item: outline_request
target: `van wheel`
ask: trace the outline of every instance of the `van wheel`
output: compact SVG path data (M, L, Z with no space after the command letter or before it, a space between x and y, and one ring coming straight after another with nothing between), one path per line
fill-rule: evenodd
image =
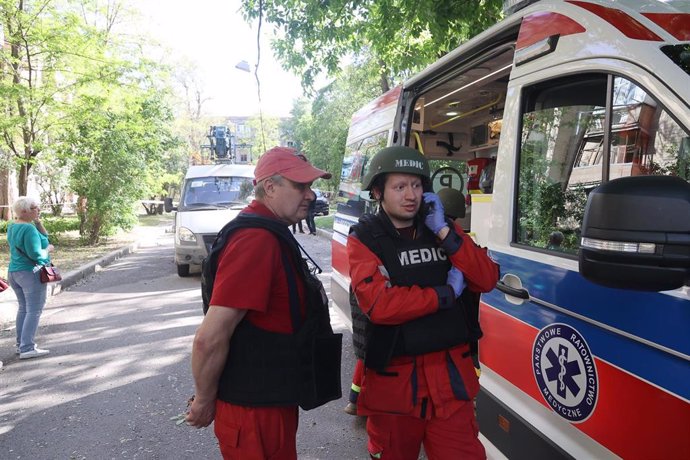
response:
M188 264L178 264L177 266L177 270L178 276L183 277L188 277L190 272L190 265Z

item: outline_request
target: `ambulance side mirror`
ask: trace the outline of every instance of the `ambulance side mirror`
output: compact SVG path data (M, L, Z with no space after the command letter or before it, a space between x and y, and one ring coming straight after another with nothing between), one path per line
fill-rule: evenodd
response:
M649 291L662 291L676 289L688 284L690 280L690 183L678 177L664 176L633 176L616 179L598 187L589 194L582 225L579 270L583 277L597 284L615 288Z

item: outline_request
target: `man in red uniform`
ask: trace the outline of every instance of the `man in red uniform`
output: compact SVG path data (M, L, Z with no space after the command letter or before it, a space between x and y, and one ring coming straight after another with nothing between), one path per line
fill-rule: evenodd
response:
M363 185L381 205L378 214L363 216L350 234L347 244L352 288L360 308L368 320L363 338L365 369L357 405L357 414L367 416L368 448L372 458L403 460L418 458L422 443L429 459L466 459L485 458L485 452L480 440L472 403L479 388L469 345L480 338L476 293L491 291L498 280L499 268L489 257L486 250L478 247L458 226L444 216L443 206L438 196L430 191L428 162L418 151L407 147L387 147L372 158Z
M205 427L215 420L214 429L224 458L296 460L297 403L279 395L285 390L285 375L292 375L283 362L271 362L271 356L285 350L268 350L264 368L258 368L258 363L239 360L233 363L233 352L262 346L261 340L268 336L266 347L295 332L295 323L305 316L305 293L308 288L295 260L285 242L266 228L239 228L232 233L219 256L207 313L195 336L192 354L192 365L196 394L186 419L188 424L197 427ZM291 237L288 226L305 218L315 195L309 186L318 178L331 178L330 174L314 167L293 149L276 147L262 154L255 168L255 199L240 215L271 219L285 226L286 233ZM294 290L290 287L296 285L299 301L298 312L294 311ZM239 342L240 337L256 338L256 343ZM269 390L264 394L251 392L262 385ZM271 379L275 372L280 377L278 386ZM263 381L254 381L248 374L261 376ZM244 401L250 399L249 403L231 403L226 401Z

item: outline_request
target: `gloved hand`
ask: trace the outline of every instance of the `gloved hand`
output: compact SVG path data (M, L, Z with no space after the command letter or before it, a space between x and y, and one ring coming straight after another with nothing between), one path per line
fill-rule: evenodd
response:
M447 280L447 284L451 286L455 294L456 298L460 296L466 286L463 273L458 269L456 267L452 267L448 273Z
M423 195L424 202L430 206L429 211L425 217L425 224L434 234L438 234L440 230L447 226L445 219L443 204L437 194L430 192L425 192Z

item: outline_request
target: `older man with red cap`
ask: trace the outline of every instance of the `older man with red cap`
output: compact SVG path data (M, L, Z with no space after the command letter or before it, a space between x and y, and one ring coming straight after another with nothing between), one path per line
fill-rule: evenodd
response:
M234 220L264 223L221 232L207 260L217 267L209 287L202 287L208 298L208 310L195 336L192 354L192 367L196 393L186 419L189 426L204 427L215 421L214 429L224 458L259 459L296 459L296 438L299 398L299 378L293 378L296 372L284 353L290 353L290 339L313 309L313 299L321 295L308 274L288 226L305 218L311 201L316 199L310 185L318 178L330 178L331 174L313 166L297 150L276 146L261 155L255 169L255 200ZM216 249L225 234L228 238Z

